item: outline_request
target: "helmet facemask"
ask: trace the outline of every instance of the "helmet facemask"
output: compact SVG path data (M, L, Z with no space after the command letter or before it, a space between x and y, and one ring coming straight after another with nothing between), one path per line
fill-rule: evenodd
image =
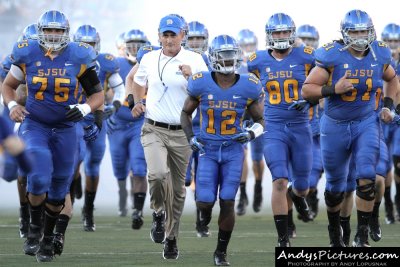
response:
M241 61L241 53L240 49L236 49L228 48L229 49L224 49L216 50L211 54L209 55L213 70L220 73L224 74L228 74L235 73L235 72L239 67L240 69Z

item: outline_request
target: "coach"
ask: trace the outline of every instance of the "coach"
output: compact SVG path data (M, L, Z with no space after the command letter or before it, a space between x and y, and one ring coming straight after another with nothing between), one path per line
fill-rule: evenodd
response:
M161 19L159 27L159 38L162 48L148 53L143 57L134 78L133 87L134 105L132 109L132 116L137 117L145 112L145 123L142 129L141 139L148 168L148 176L150 199L150 206L153 210L153 223L150 235L154 242L161 243L165 240L163 257L167 259L178 259L179 251L176 244L176 239L178 235L180 218L183 210L186 193L184 182L186 170L191 152L188 142L180 124L180 114L187 95L187 80L192 73L208 70L200 54L185 49L180 45L185 37L185 22L177 15L169 15ZM146 102L144 99L147 87Z

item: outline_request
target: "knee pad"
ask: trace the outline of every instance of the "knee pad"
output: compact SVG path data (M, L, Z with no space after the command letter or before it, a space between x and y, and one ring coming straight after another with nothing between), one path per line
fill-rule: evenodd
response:
M361 185L357 185L356 190L356 195L362 199L366 200L367 201L371 201L375 199L375 191L376 193L375 187L375 183L373 182L368 184L360 186Z
M53 206L62 206L62 208L64 207L65 199L65 198L60 200L50 199L47 198L46 203L47 203Z
M325 191L324 195L325 197L325 202L328 207L334 207L340 204L344 199L344 192L337 192Z
M394 173L398 176L400 176L400 156L393 155L393 161L394 169Z

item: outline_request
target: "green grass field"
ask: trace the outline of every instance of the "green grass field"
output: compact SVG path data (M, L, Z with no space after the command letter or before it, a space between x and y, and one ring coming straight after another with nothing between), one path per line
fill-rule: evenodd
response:
M121 218L116 216L98 216L94 218L98 229L93 233L83 232L79 216L75 216L72 220L67 231L64 253L55 259L51 266L189 266L213 266L212 256L216 246L217 226L215 213L211 226L211 236L207 238L197 238L194 228L194 217L187 215L183 216L181 226L181 232L178 242L178 246L180 250L180 256L178 260L163 260L162 255L162 245L153 243L149 237L151 217L147 214L143 228L134 232L130 227L130 217ZM233 266L274 266L274 247L277 239L272 215L264 214L260 215L248 215L241 217L237 217L235 230L228 248L228 259ZM23 241L18 235L17 217L9 213L0 217L0 266L32 266L36 261L34 257L24 255L22 249ZM325 212L321 212L316 221L308 224L296 220L298 237L292 241L292 246L310 246L323 247L328 245L327 228L327 221ZM377 243L371 242L373 246L400 246L400 223L392 225L385 225L382 221L383 239ZM353 215L352 227L355 228L355 216Z

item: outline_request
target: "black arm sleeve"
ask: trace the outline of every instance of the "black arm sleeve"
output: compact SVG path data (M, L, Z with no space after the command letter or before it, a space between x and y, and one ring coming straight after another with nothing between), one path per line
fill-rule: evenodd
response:
M103 90L100 82L94 67L92 67L88 69L78 78L80 83L85 91L87 96L89 96L95 93L101 92Z

